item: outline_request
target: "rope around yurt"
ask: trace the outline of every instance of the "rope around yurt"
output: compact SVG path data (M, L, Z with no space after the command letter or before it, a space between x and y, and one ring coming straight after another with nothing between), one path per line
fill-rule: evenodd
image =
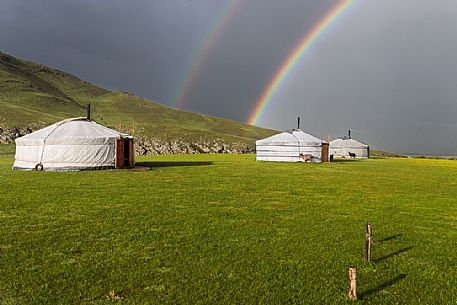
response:
M68 120L63 120L65 121L60 122L60 124L57 124L55 128L44 138L43 143L43 147L42 149L39 163L35 165L35 170L40 171L44 170L43 169L43 165L42 162L44 154L45 145L48 138L51 134L55 132L55 130L61 126L62 125L68 122Z
M291 135L297 140L298 144L298 151L300 157L301 155L300 144L300 140L293 134L293 130L292 129Z

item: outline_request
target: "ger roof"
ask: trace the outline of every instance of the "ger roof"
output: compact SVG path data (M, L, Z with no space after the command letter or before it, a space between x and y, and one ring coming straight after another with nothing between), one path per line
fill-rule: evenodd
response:
M330 147L347 147L356 148L360 147L362 148L366 148L369 146L368 145L359 141L355 140L351 138L339 138L330 142Z
M109 128L83 117L84 118L72 118L61 121L21 137L15 140L17 144L28 145L41 145L45 139L47 144L74 144L82 142L86 144L93 144L106 141L107 139L114 138L122 138L129 137L128 135Z
M267 138L256 141L256 145L267 145L290 146L294 146L298 145L305 146L320 146L324 143L328 143L324 141L299 129L293 129L269 137Z

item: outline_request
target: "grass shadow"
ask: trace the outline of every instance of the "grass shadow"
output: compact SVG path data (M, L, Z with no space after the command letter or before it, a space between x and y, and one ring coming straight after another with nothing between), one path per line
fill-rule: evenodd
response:
M394 285L398 282L406 278L407 275L405 274L400 274L394 278L387 281L381 284L376 287L363 292L359 294L359 298L360 300L364 300L365 299L371 295L379 292L385 289Z
M360 159L340 158L336 158L338 159L334 159L330 162L333 163L339 163L356 162L361 162L361 160Z
M387 259L392 257L406 252L413 248L414 248L414 246L411 246L403 248L391 253L376 259L372 260L374 262L379 262Z
M395 235L394 235L383 238L379 240L375 240L374 243L380 243L390 241L398 238L404 234L400 233Z
M136 166L154 168L171 167L192 166L209 166L213 165L213 162L201 161L160 161L158 162L136 162L135 164Z

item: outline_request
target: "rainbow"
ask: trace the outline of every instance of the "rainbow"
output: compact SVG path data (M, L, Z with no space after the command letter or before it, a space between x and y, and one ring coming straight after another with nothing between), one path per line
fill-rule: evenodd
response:
M331 24L344 12L345 12L354 0L340 0L323 18L319 20L317 24L309 31L281 65L263 92L254 109L247 120L248 124L257 125L262 115L266 110L272 99L279 89L305 52L309 49Z
M193 83L195 82L204 64L205 59L213 47L226 26L233 17L241 1L242 0L229 0L225 6L220 15L216 20L216 23L210 29L206 35L204 41L198 50L193 55L189 65L179 82L178 88L172 99L172 104L177 108L182 108L185 102Z

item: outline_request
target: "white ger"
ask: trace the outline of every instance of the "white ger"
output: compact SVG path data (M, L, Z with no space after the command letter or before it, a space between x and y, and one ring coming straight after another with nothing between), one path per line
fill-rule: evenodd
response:
M32 170L61 171L66 171L90 169L102 169L131 167L134 163L134 156L133 137L98 124L86 118L74 118L64 120L29 134L16 139L16 151L13 169Z
M328 152L329 143L307 133L306 133L299 129L294 129L260 140L256 141L256 160L261 161L299 162L328 162L329 150Z
M342 138L336 139L330 142L330 154L337 158L369 158L369 147L368 145L348 137L344 137Z

